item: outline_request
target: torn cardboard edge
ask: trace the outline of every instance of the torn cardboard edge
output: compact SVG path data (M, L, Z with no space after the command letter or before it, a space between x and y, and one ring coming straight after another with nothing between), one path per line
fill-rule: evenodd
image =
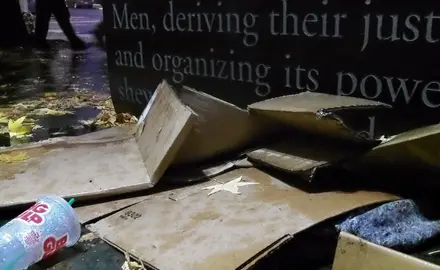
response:
M351 270L355 269L370 270L388 270L392 269L407 270L412 270L416 269L421 270L440 270L440 266L433 264L411 256L367 241L345 232L340 232L335 255L332 270Z
M165 173L163 177L163 181L174 183L193 183L197 182L206 181L210 179L208 178L214 177L220 174L236 168L246 168L254 166L252 163L248 162L247 158L243 157L235 160L219 161L207 163L190 165L184 166L187 168L179 167L170 167Z
M390 105L370 100L345 96L340 96L310 92L304 92L298 94L279 97L262 101L249 105L248 108L251 113L258 114L276 120L280 123L307 132L358 142L370 142L376 140L373 138L367 138L364 134L368 131L357 131L348 126L339 114L343 112L357 113L361 113L365 116L370 116L378 110L387 109L392 109Z
M390 137L383 140L383 142L369 151L344 165L347 169L359 172L368 171L398 170L401 171L419 171L437 173L440 171L440 157L436 146L440 138L440 124L436 124L407 131Z
M368 149L362 145L353 144L351 142L328 138L323 138L313 135L309 135L294 133L284 138L279 138L273 143L266 144L266 146L248 151L247 155L251 162L265 166L272 167L289 173L293 173L298 175L308 182L312 182L317 171L326 168L333 166L338 166L342 164L346 161L366 152Z

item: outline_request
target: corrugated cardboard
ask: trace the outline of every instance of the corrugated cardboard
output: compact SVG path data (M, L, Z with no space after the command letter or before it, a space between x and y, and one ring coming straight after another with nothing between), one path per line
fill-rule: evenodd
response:
M191 129L195 114L188 108L180 102L177 96L168 84L164 81L159 86L146 109L145 115L141 118L137 127L136 137L132 128L107 131L81 137L52 140L32 145L1 150L0 154L9 155L23 154L25 160L11 163L0 163L0 188L2 192L0 207L3 207L33 202L43 195L53 194L65 197L74 197L82 200L99 198L151 188L160 178L171 163L178 149Z
M377 245L345 232L341 232L339 237L332 270L355 270L353 269L365 270L440 270L440 266L435 265L408 255L398 252L382 246Z
M277 120L285 125L308 132L347 140L358 141L364 141L368 138L359 135L361 131L354 130L346 124L340 114L349 112L357 117L359 122L360 117L367 118L373 115L376 111L391 108L391 106L381 103L369 100L345 96L340 96L309 92L304 92L299 94L280 97L266 100L249 105L249 111L253 114L263 115L274 120Z
M421 170L440 171L440 124L437 124L408 131L397 135L385 141L351 163L346 165L349 168L354 168L361 171L365 170L367 171L373 168L380 170L385 168L388 170L397 170L401 171L407 169L413 171L417 169Z
M301 134L295 133L285 137L289 139L283 139L267 145L268 146L255 149L247 153L250 160L254 162L286 171L298 174L304 179L308 181L312 181L315 173L318 169L332 165L335 165L361 153L365 152L365 148L354 144L341 141Z
M25 154L28 158L22 161L11 163L0 163L0 186L1 194L0 207L4 207L33 202L42 196L49 194L59 195L63 197L74 197L82 200L108 196L151 188L152 184L149 178L135 139L133 137L128 139L113 139L93 140L89 142L85 140L73 142L66 140L59 140L23 147L7 149L3 149L0 153L8 155Z
M167 170L162 179L162 182L178 184L189 184L207 180L211 177L218 175L234 168L253 167L245 158L231 161L194 165L193 167L185 166L182 168L175 168ZM128 194L123 198L118 197L111 200L75 207L75 210L82 224L87 223L98 218L105 216L119 210L140 202L148 198L150 194L162 191L164 189L158 190L154 188L143 192L145 195L135 194L137 195L129 198L130 194ZM174 186L168 186L171 188Z
M182 102L193 110L197 115L194 125L189 135L179 150L173 164L176 164L204 161L205 160L221 154L244 148L251 142L260 137L263 131L269 131L263 127L263 122L250 117L248 111L242 110L236 106L202 92L184 86L179 92L179 97Z
M166 192L151 196L144 201L121 211L90 226L91 230L97 233L105 240L118 248L129 252L152 266L162 270L176 270L183 269L200 270L204 269L215 270L230 270L246 265L246 261L270 245L288 235L294 234L330 217L337 215L355 208L378 202L392 200L395 196L383 193L361 191L352 193L342 192L308 193L287 185L263 172L254 168L239 169L223 174L208 182L184 188L178 192ZM257 182L259 184L240 187L237 195L223 190L208 197L209 190L201 189L219 183L226 183L238 177L243 177L243 181Z
M147 171L147 176L150 177L153 186L161 178L165 171L173 161L179 149L190 132L196 119L196 116L193 111L182 103L172 88L166 81L162 81L156 90L140 118L136 137L138 146Z

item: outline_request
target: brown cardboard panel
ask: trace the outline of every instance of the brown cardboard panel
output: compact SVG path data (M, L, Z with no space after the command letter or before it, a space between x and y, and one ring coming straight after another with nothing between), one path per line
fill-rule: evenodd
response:
M81 206L79 207L75 207L75 211L79 219L82 224L87 223L95 219L100 218L104 216L119 210L135 204L145 200L148 196L141 196L137 197L126 198L117 200L106 201L94 204Z
M364 152L364 150L359 146L337 140L330 140L325 138L312 136L307 136L300 134L291 134L288 139L281 140L264 147L246 153L250 160L289 172L300 174L306 180L311 181L316 169L338 163Z
M194 113L180 101L175 92L167 82L163 81L158 87L139 120L138 130L136 136L140 152L149 176L153 185L161 178L165 171L173 161L178 150L190 132L196 117Z
M256 119L249 117L248 111L241 109L236 106L202 92L197 91L187 87L183 87L179 92L179 97L182 102L193 110L197 115L193 128L180 149L174 161L175 164L202 161L220 154L243 148L260 136L263 130L261 120L258 124Z
M71 142L80 142L84 141L89 142L95 140L95 141L107 139L112 139L121 138L119 139L133 137L134 133L135 133L136 127L134 124L130 124L130 125L118 127L114 127L101 130L90 133L89 133L74 137L69 137L65 139L67 139Z
M440 147L439 143L440 137L440 124L437 124L408 131L397 135L385 141L351 163L346 165L349 168L354 168L357 170L369 170L372 168L380 169L382 168L404 170L406 168L413 170L417 169L437 171L440 170Z
M134 138L120 139L84 140L80 142L76 138L73 143L66 139L54 141L50 141L45 144L37 144L26 147L4 149L0 153L6 155L15 155L20 154L26 156L25 160L11 163L0 163L0 188L2 192L0 207L3 207L33 202L42 196L50 194L59 195L63 197L74 197L83 200L120 194L150 188L152 184L147 174L146 169Z
M435 265L408 255L398 252L382 246L377 245L347 233L341 231L339 238L332 270L351 270L355 269L370 270L439 270L440 266Z
M239 169L223 174L208 182L184 188L177 192L166 192L154 195L142 202L125 209L90 226L91 230L116 247L129 252L153 266L163 270L188 269L195 270L210 269L229 270L235 269L259 252L286 235L294 234L328 218L359 207L378 202L392 200L395 196L383 193L361 191L350 193L342 192L308 193L288 185L255 168ZM240 177L243 182L255 182L259 184L242 186L237 190L242 194L236 194L226 191L220 191L209 196L211 189L203 189L220 183L225 184Z
M309 92L304 92L299 94L284 96L259 102L249 105L249 109L251 113L262 115L279 121L289 126L312 133L316 133L339 138L358 141L362 141L366 138L361 137L348 126L346 126L342 118L337 115L341 112L349 110L358 113L363 113L365 117L379 109L392 108L388 105L370 100L344 96L340 96Z
M251 164L247 164L245 159L240 159L236 160L209 164L204 164L188 168L188 166L180 168L175 168L167 170L161 181L178 184L199 182L208 180L210 178L232 169L235 167L251 166ZM81 223L86 223L114 212L145 200L150 195L145 195L143 196L136 196L136 197L111 200L93 204L76 207L75 210L79 218ZM151 189L145 192L151 194L155 189ZM126 197L131 196L128 193Z
M196 182L205 181L210 178L232 169L235 167L252 167L252 164L245 161L247 161L246 157L241 159L234 160L228 161L219 161L211 163L204 163L200 164L188 165L181 167L169 168L166 172L164 176L164 181L176 183L192 183Z

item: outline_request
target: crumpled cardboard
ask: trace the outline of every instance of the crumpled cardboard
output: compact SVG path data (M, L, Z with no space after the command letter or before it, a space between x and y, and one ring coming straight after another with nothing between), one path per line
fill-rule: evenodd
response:
M124 209L88 227L109 243L122 250L127 251L150 266L163 270L185 269L198 270L208 269L230 270L246 266L256 254L284 238L292 235L326 219L356 208L371 204L395 199L396 197L386 193L362 191L352 192L338 192L308 193L287 184L255 168L234 170L216 177L211 181L183 188L177 191L170 191L152 195L142 202ZM250 182L255 184L238 187L238 195L224 190L208 195L212 190L212 186L220 183L224 184L241 177L243 182Z
M348 142L315 136L302 134L298 133L294 133L284 138L256 149L250 150L247 154L250 160L256 164L272 167L288 172L294 173L299 175L304 179L309 182L313 181L316 171L325 167L334 166L365 152L365 147Z
M345 232L341 232L339 238L334 259L332 270L351 270L355 269L370 270L440 270L440 266L435 265L430 263L385 247L377 245Z
M249 111L255 118L263 117L291 129L285 130L281 136L272 139L262 146L246 152L249 159L257 164L273 167L281 170L298 174L308 181L312 181L317 170L324 167L339 165L345 161L362 154L374 146L375 138L366 136L368 125L363 126L355 123L364 120L363 124L368 124L368 118L375 114L392 108L385 104L373 101L350 97L342 97L325 94L309 92L305 92L295 95L284 96L255 103L249 106Z
M353 128L360 122L369 123L365 120L379 111L391 109L390 105L370 100L345 96L340 96L310 92L304 92L299 94L283 96L255 103L248 106L250 113L264 116L271 119L276 120L283 124L305 132L317 134L327 137L331 137L358 142L363 142L374 141L374 138L369 138L365 136L365 131L368 131L367 126ZM356 129L361 128L361 130Z

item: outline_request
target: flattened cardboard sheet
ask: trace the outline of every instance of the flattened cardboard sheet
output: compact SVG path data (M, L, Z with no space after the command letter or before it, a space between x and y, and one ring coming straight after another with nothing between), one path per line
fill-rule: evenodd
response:
M340 192L332 192L308 194L296 188L289 186L259 170L252 168L239 169L223 174L208 182L184 188L179 192L169 192L153 195L144 201L104 219L90 226L91 230L116 247L129 252L136 257L161 270L189 269L194 270L210 269L229 270L235 269L259 252L286 235L294 234L326 219L358 207L378 202L392 200L395 196L383 193L361 191L352 193ZM212 189L204 189L220 183L226 183L240 177L245 182L255 182L259 184L238 187L239 195L223 190L208 196Z
M262 133L267 131L263 126L263 121L257 122L257 119L250 117L248 111L241 109L236 106L209 95L184 86L178 93L181 101L195 112L197 116L190 134L186 139L179 151L174 161L175 164L183 163L198 162L211 158L217 155L222 154L236 150L242 149L254 140L260 137Z
M199 182L208 180L210 178L232 169L235 167L249 167L253 165L246 162L246 159L239 159L237 160L211 164L205 164L189 168L187 166L180 168L170 169L166 171L162 181L168 183L179 184ZM142 201L149 197L149 195L143 195L130 198L130 194L127 194L124 199L115 199L98 203L76 207L75 210L79 218L81 223L87 223L91 221L102 217ZM144 192L146 193L159 192L153 189Z
M125 198L123 199L107 201L78 207L75 207L75 211L82 225L96 219L100 218L117 211L145 200L149 196L138 196L140 197Z
M196 117L194 113L180 101L178 97L172 88L166 81L162 82L155 91L155 93L149 102L144 112L140 118L138 128L136 135L138 146L147 171L147 174L150 178L153 185L161 178L165 171L173 161L177 152L190 132Z
M366 118L373 115L376 110L383 109L388 109L392 107L385 104L370 100L344 96L340 96L310 92L304 92L294 95L289 95L266 100L249 105L249 112L261 115L277 120L286 125L305 131L343 139L362 141L366 139L364 136L359 136L359 132L351 129L338 114L344 111L349 111L356 114L359 118L361 114Z
M84 142L71 143L67 140L59 141L19 148L2 150L0 154L13 156L18 155L25 156L24 160L11 163L0 163L0 186L1 194L0 207L4 207L33 202L42 196L50 194L59 195L63 197L74 197L82 200L115 195L149 188L153 186L148 177L146 169L134 138L127 139L105 139L100 142L93 141L88 143Z
M336 140L330 140L326 138L311 136L304 136L299 134L295 135L291 134L288 139L284 139L268 145L268 146L253 150L247 153L247 155L251 161L261 164L301 175L306 181L312 181L315 171L320 168L336 164L366 151L364 148L357 145Z
M440 266L435 265L430 263L385 247L377 245L347 233L341 231L339 238L333 264L332 270L351 270L355 269L370 270L440 270Z

